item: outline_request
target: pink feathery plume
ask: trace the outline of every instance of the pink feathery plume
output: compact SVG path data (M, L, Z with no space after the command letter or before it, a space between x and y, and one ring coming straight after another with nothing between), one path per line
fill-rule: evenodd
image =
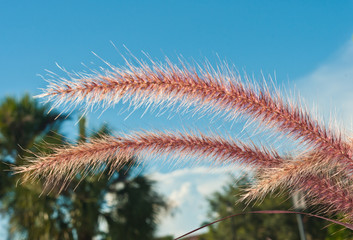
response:
M277 92L272 92L267 88L257 88L250 84L243 84L238 77L229 72L223 73L185 67L180 68L168 62L167 66L155 64L151 66L142 63L138 68L130 65L126 68L111 67L111 70L91 75L70 75L72 79L64 79L50 82L48 88L39 96L55 103L52 108L62 105L73 107L83 104L86 109L100 105L107 108L121 101L130 101L131 105L137 107L144 106L188 108L195 107L195 111L218 113L222 113L233 119L239 114L246 114L250 119L260 121L264 127L271 127L304 143L316 153L315 157L307 155L292 162L283 159L274 151L267 150L263 147L250 146L238 141L200 134L164 133L160 132L152 133L146 132L117 137L108 136L65 148L56 148L51 155L39 155L32 159L28 165L16 167L17 173L25 173L26 178L31 179L39 177L45 178L45 186L53 186L60 180L66 185L79 173L85 175L92 171L109 166L113 169L118 169L127 163L127 159L133 155L143 155L170 156L175 159L197 157L196 163L202 159L213 159L215 163L240 163L252 166L259 170L260 179L245 196L250 199L254 197L260 198L277 187L282 186L305 191L312 204L326 204L328 212L342 212L348 219L353 220L353 195L339 183L345 179L334 181L332 177L337 174L335 167L345 168L344 177L351 177L353 172L352 147L341 133L327 128L300 106L282 99ZM326 167L326 171L319 172Z
M346 219L351 222L353 221L353 198L352 193L345 188L341 186L341 182L335 182L327 178L314 175L307 175L306 177L296 182L294 186L299 189L305 191L310 198L306 198L311 201L311 204L325 204L325 211L329 213L343 213Z
M246 189L246 193L242 195L241 201L245 201L249 202L254 200L258 201L264 198L267 194L272 193L278 189L287 189L291 192L299 191L303 192L308 205L320 205L323 211L330 213L342 213L349 221L353 221L353 197L350 191L348 190L346 181L349 181L344 174L334 171L342 166L333 166L327 157L326 158L320 154L315 154L313 153L308 156L303 156L296 161L284 160L281 164L272 167L264 168L258 176L259 180L254 184L250 188ZM322 158L321 163L325 163L328 168L332 171L331 173L320 164L319 165L316 158Z
M62 104L72 106L85 103L87 109L100 103L105 108L117 103L121 100L125 101L130 100L135 107L145 105L164 106L162 105L173 106L177 104L181 107L197 106L197 111L222 111L233 118L240 113L244 113L254 119L258 120L268 126L277 128L282 132L302 141L332 157L350 164L352 169L352 152L350 147L342 138L341 134L329 130L323 126L301 107L284 101L279 97L278 93L274 93L265 88L256 91L250 84L245 85L239 81L239 78L228 71L228 75L209 71L192 69L185 67L179 68L169 62L166 66L155 64L151 67L143 63L139 68L129 65L127 69L112 67L111 71L106 70L104 74L90 75L78 75L70 80L52 81L39 97L44 97L55 103L53 108Z
M250 146L238 141L229 140L219 137L212 137L201 134L161 133L153 133L143 132L119 137L105 136L101 138L92 139L91 142L85 142L64 148L58 148L54 149L54 153L49 155L38 155L30 161L30 165L15 167L16 173L25 173L25 180L44 178L45 180L44 184L46 188L52 188L58 184L62 184L59 191L63 190L72 179L79 173L85 176L92 171L110 166L111 170L118 169L128 163L128 159L133 155L138 155L169 156L175 159L182 158L199 157L194 161L199 162L203 159L212 159L217 163L236 164L234 163L246 164L262 171L282 165L285 161L274 151L267 150L264 148L260 149L254 146ZM312 195L313 203L317 203L324 204L331 207L331 212L336 211L343 213L350 217L352 214L348 206L353 201L350 195L343 189L338 186L332 185L328 180L320 178L316 176L311 176L311 178L306 177L303 181L297 181L293 180L289 186L301 190L308 191ZM246 198L251 200L251 195ZM346 201L348 205L343 205Z
M282 160L284 161L280 164L269 168L265 168L258 176L257 182L249 189L246 195L246 198L251 199L255 199L262 198L269 193L273 192L279 188L286 188L294 186L298 181L302 180L306 176L310 174L315 175L319 174L324 173L328 176L333 173L329 172L337 167L337 163L330 161L331 159L321 154L315 153L311 153L305 156L297 157L295 160L291 159Z
M237 141L229 140L219 137L211 137L200 134L160 133L137 133L120 137L104 136L104 137L64 148L59 148L53 149L54 153L49 155L38 155L31 159L29 164L24 166L15 167L16 173L25 173L25 179L45 178L47 186L51 186L63 179L63 183L68 183L79 173L85 174L105 166L110 165L112 169L116 169L126 164L129 156L142 154L146 157L146 154L162 156L161 155L174 157L174 159L187 158L194 156L200 161L201 158L206 159L213 159L219 163L231 163L235 162L255 166L271 166L279 164L280 160L278 154L274 151L261 150L254 146L249 146Z

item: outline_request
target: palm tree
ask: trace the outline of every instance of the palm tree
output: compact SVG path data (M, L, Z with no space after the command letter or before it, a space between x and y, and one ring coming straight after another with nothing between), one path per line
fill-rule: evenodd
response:
M11 164L18 165L23 164L23 157L29 157L33 154L23 149L29 149L33 152L50 152L48 145L62 145L66 142L62 136L57 133L66 116L62 115L58 117L58 113L54 112L47 114L49 106L41 106L27 94L19 100L9 97L4 100L0 106L0 156L1 164L0 179L0 193L2 208L10 217L10 238L16 237L32 239L91 239L98 234L108 238L115 239L119 236L125 239L137 239L137 235L146 239L151 239L156 226L154 221L158 213L166 204L161 197L152 188L153 182L142 176L130 177L130 168L125 168L116 173L110 178L98 172L90 178L86 178L82 181L79 175L58 198L55 194L43 194L39 197L43 190L42 182L19 184L16 188L15 186L20 177L10 174L9 169ZM85 118L81 118L79 122L79 142L87 141ZM89 137L96 138L111 131L104 124L98 132ZM101 219L105 219L108 224L109 232L101 232L99 228ZM114 204L107 205L106 200L107 194L119 200ZM79 182L81 184L80 188L74 189ZM121 188L116 188L119 184L124 186ZM133 212L135 208L140 212Z
M162 197L153 190L153 186L154 182L143 176L138 176L132 177L130 172L134 169L127 166L115 172L111 177L99 171L88 178L82 179L79 174L70 185L67 191L63 192L71 198L70 203L69 210L72 227L76 232L78 240L91 239L95 236L99 235L105 238L112 239L153 239L153 235L156 228L156 218L160 210L167 207L165 202ZM86 130L86 118L81 117L79 123L79 137L78 142L85 142L88 140ZM109 134L110 131L107 125L103 125L100 130L90 136L90 139L95 139L105 134ZM104 220L109 228L102 231L99 227ZM135 158L131 158L129 161L133 162ZM79 183L81 185L76 188Z
M78 211L73 209L83 200L74 197L82 195L82 191L77 193L66 193L61 195L59 200L54 196L45 194L41 197L37 197L42 193L42 185L39 183L31 183L21 184L15 187L18 177L11 175L9 171L1 171L1 187L3 209L10 214L10 235L15 234L26 237L30 239L72 239L73 235L72 230L76 229L80 238L82 231L81 232L78 223L68 220L68 214L67 209L71 209L73 213ZM48 106L40 106L28 95L26 95L18 101L14 98L9 97L5 99L0 107L0 112L1 150L2 170L9 170L9 164L19 165L23 163L23 156L30 156L32 155L23 149L30 149L33 151L48 151L46 144L61 145L66 141L57 133L65 116L58 117L59 121L55 121L58 115L55 111L47 115ZM86 213L80 222L87 231L92 231L96 228L90 226L98 226L95 216L88 217ZM89 206L88 210L95 211L99 208L99 203L95 202L95 206ZM87 192L92 192L93 188L90 186L86 186ZM82 137L82 126L85 124L80 124L80 131ZM89 181L85 181L84 184L89 185ZM87 210L80 212L87 213Z
M15 186L20 177L12 175L9 169L11 164L18 165L23 164L23 157L27 157L31 155L25 148L36 152L36 148L44 148L43 139L47 142L58 142L62 141L58 136L54 137L65 117L54 112L47 114L49 108L45 105L41 106L27 94L18 100L12 97L8 97L3 100L0 106L0 174L1 181L0 186L1 210L10 216L10 236L14 235L25 236L30 239L48 239L49 235L53 239L70 239L73 237L69 234L67 223L58 206L56 198L48 195L38 198L38 196L42 191L42 186L40 182L36 183L27 183L20 185L16 188Z

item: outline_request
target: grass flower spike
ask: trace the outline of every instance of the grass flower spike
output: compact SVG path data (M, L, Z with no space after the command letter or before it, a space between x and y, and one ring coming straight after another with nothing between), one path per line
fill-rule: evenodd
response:
M215 134L208 136L201 133L159 132L140 132L118 136L106 136L89 142L63 148L54 148L54 153L49 155L41 154L29 160L28 165L15 167L16 172L25 174L27 179L45 178L47 187L57 183L68 183L78 172L84 176L91 171L109 166L115 169L126 164L121 156L141 155L140 161L148 155L158 156L163 155L176 161L183 158L192 159L196 165L203 159L222 164L241 164L253 167L257 172L258 180L244 196L248 199L260 199L266 194L278 188L304 191L309 203L324 205L326 213L343 213L348 221L353 221L353 198L350 186L353 171L352 148L346 135L335 129L328 128L322 123L314 118L301 104L286 100L277 92L266 87L244 82L226 67L214 71L210 66L205 69L191 67L184 64L180 68L167 61L166 65L152 62L151 66L143 62L137 67L127 62L127 68L112 67L108 70L91 74L68 74L69 78L50 81L48 86L38 97L53 103L53 107L64 106L68 108L75 108L81 105L86 111L97 107L108 108L120 102L129 102L132 107L170 108L176 111L190 108L205 114L214 114L233 119L239 115L247 117L251 122L256 121L264 128L278 132L308 149L289 159L279 155L280 151L267 147L224 138Z
M199 158L212 159L221 164L228 163L241 163L254 166L269 166L279 164L280 160L276 152L258 148L254 146L248 146L241 142L237 142L219 137L209 137L202 134L161 133L153 133L143 132L119 137L107 136L84 143L63 148L55 148L53 154L47 155L36 156L31 160L29 165L17 167L17 172L22 172L27 174L27 178L45 177L47 186L52 186L55 182L68 183L79 172L84 175L88 172L108 166L112 169L117 169L126 164L125 159L130 159L123 156L141 155L144 159L148 155L158 156L165 155L171 157L176 160L183 158L198 157L197 161L202 160Z
M240 78L228 70L224 73L184 67L180 68L169 63L165 65L159 65L155 64L151 67L145 64L135 67L131 65L126 69L113 67L102 74L90 75L70 75L72 79L63 79L51 82L43 94L36 96L42 98L47 98L47 101L54 102L54 107L67 104L73 106L83 103L86 110L100 104L103 107L109 107L121 101L130 101L136 107L153 105L157 106L161 105L174 106L179 104L179 108L193 105L206 111L223 112L232 118L242 113L271 127L276 128L285 134L291 135L316 147L335 157L352 158L348 145L342 141L342 136L327 129L314 119L302 108L286 102L280 98L278 93L274 93L265 88L257 90L249 84L242 83Z

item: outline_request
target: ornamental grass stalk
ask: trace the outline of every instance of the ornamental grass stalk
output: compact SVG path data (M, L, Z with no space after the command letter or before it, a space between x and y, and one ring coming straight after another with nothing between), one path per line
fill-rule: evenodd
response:
M102 168L119 169L125 164L129 156L138 155L141 162L148 156L166 156L171 162L189 158L195 164L204 160L222 164L240 164L252 167L256 172L257 180L244 196L244 200L256 200L279 188L304 191L308 203L323 206L323 211L331 214L342 213L348 221L353 222L353 194L349 186L353 170L352 147L345 134L333 128L329 128L319 121L301 104L284 98L275 90L271 90L266 86L243 81L239 76L225 67L216 71L209 67L196 68L183 64L179 67L167 61L166 65L152 62L151 66L145 63L135 66L129 63L126 68L110 66L109 70L91 74L70 74L68 79L63 78L49 81L48 87L37 97L53 103L53 108L63 106L67 109L80 107L85 110L97 108L108 108L121 101L128 102L135 107L170 108L175 111L191 108L198 112L233 119L240 115L246 117L250 122L257 121L263 129L270 129L283 135L290 141L298 143L299 148L306 149L290 159L279 154L280 150L265 146L222 137L216 134L169 132L139 132L117 136L105 136L99 139L93 139L89 142L59 148L55 147L52 154L39 154L28 160L28 165L15 167L15 172L24 174L24 180L44 178L46 187L52 187L56 184L61 184L61 190L79 173L83 176Z

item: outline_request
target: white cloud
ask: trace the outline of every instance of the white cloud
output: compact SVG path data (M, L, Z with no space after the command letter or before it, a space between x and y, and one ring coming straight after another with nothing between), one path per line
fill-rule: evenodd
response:
M182 184L182 185L179 190L174 190L170 195L168 199L171 203L172 207L179 207L187 198L191 193L190 191L191 189L191 184L190 182L186 182Z
M353 116L353 41L351 38L347 43L326 61L309 74L297 80L296 83L302 96L306 99L316 103L318 110L327 116L336 120L340 123L344 125L345 129L352 130Z
M172 206L177 206L172 217L171 215L162 216L161 222L159 226L158 234L159 236L172 235L176 237L186 233L200 226L203 222L207 220L207 211L208 205L206 197L216 191L220 191L224 185L241 172L238 169L230 167L195 167L193 168L186 168L177 170L167 173L162 173L156 172L150 175L149 177L156 181L158 191L168 198Z

